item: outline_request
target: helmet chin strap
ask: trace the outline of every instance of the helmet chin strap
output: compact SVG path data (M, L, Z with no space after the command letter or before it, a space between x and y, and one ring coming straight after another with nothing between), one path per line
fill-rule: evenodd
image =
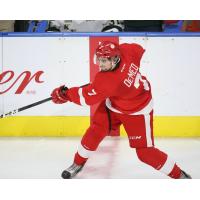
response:
M117 57L119 58L115 61L112 61L112 68L110 70L111 72L114 68L115 70L115 68L120 61L120 57Z

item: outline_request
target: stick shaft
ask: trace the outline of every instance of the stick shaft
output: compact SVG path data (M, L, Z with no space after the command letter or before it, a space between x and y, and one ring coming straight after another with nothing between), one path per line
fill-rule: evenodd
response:
M22 111L33 107L49 101L53 98L51 97L44 99L39 101L25 106L14 110L4 114L0 115L0 118L5 118L3 117L11 116L17 113Z
M40 101L33 103L23 107L19 108L18 111L19 112L30 108L41 104L51 100L53 98L51 97L44 99Z

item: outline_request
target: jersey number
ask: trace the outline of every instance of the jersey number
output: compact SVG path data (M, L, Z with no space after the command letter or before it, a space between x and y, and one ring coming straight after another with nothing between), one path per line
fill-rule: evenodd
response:
M134 86L136 89L139 88L140 84L141 81L143 84L143 86L145 90L149 90L150 89L148 84L147 80L143 79L142 78L141 74L139 72L136 76L134 84Z

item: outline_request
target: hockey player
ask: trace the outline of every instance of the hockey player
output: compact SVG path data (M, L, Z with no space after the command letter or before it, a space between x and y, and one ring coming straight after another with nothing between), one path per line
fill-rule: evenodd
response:
M69 101L79 105L92 105L101 102L94 115L91 125L86 131L82 139L74 158L74 162L70 167L63 171L62 176L65 179L73 178L83 167L90 155L95 152L98 146L105 136L109 135L110 130L116 129L122 124L124 127L128 136L130 148L135 148L138 158L143 162L164 173L168 176L175 179L184 178L191 178L191 176L186 173L172 160L171 160L167 154L154 147L153 124L153 112L151 87L146 77L142 76L139 70L140 68L140 62L145 50L139 45L134 43L130 44L125 43L120 45L109 41L105 41L100 43L96 50L96 60L100 70L96 75L93 82L85 86L68 88L62 86L54 89L51 95L53 103L60 104L65 103Z

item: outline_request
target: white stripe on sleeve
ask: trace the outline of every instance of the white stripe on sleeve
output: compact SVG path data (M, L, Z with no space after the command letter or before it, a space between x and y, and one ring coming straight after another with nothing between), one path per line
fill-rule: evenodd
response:
M82 106L86 106L87 105L85 101L85 99L82 92L82 88L79 88L78 92L80 99L80 103Z

